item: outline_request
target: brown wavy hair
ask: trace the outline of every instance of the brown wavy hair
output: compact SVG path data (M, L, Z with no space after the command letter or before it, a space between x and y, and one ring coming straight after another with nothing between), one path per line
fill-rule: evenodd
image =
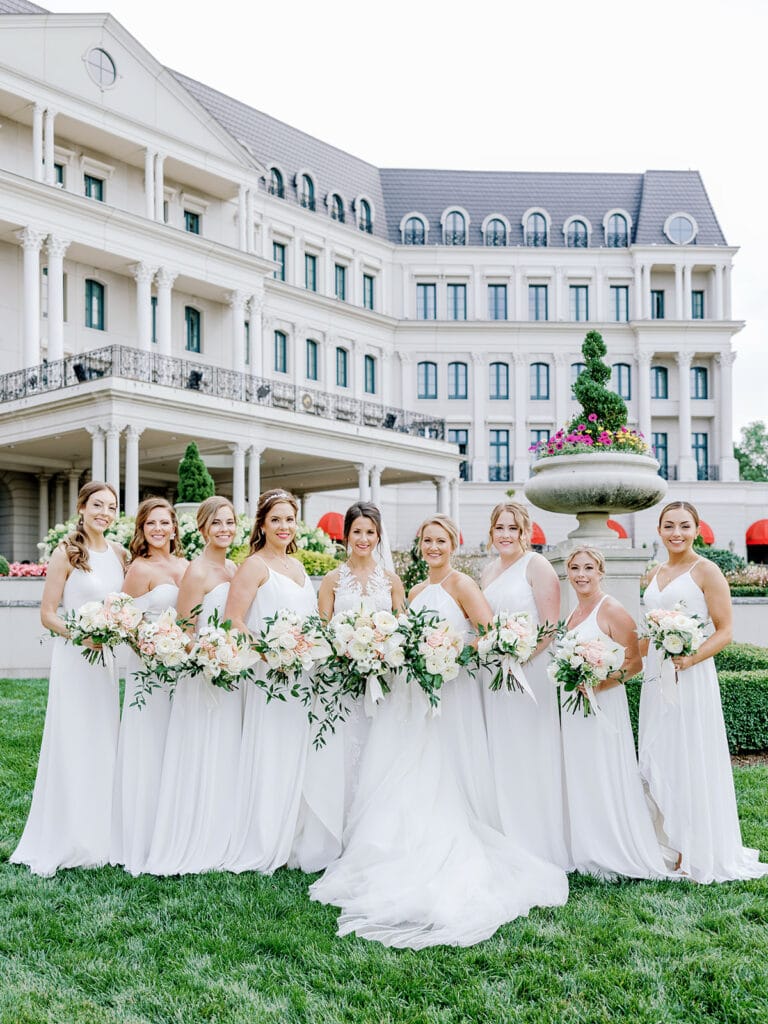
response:
M61 543L68 559L73 569L80 569L85 572L90 572L91 568L88 555L87 540L82 511L89 500L95 493L103 490L110 491L119 505L118 494L113 486L103 481L91 481L83 486L78 493L77 504L78 517L73 531L64 538Z
M222 496L214 495L204 500L199 506L197 511L196 520L197 527L204 541L207 543L205 534L208 527L220 508L227 507L231 510L236 521L237 515L233 503L227 498Z
M530 542L532 531L532 521L528 509L523 505L517 502L508 501L497 504L491 512L489 535L489 546L493 548L493 531L500 516L505 512L511 513L515 524L520 532L519 541L523 551L527 551L530 547Z
M376 505L370 502L361 501L355 503L348 508L345 515L343 527L343 541L345 545L348 543L349 535L353 524L356 519L361 517L368 518L375 526L377 533L377 542L380 543L383 528L382 523L381 511Z
M689 512L697 527L700 525L700 518L697 510L690 502L679 500L671 502L664 506L659 516L658 525L660 527L664 517L670 510L677 509L684 509Z
M170 513L173 528L173 532L170 539L170 553L176 555L178 545L178 522L174 508L165 498L158 496L153 496L142 501L137 509L135 523L135 530L129 546L131 559L148 557L149 551L149 545L144 534L144 528L150 514L157 508L162 508Z
M266 519L273 507L280 502L286 502L292 507L297 521L299 513L299 501L294 495L282 489L271 489L262 493L259 498L255 519L249 541L250 545L250 554L254 554L263 549L267 543L263 528ZM286 554L291 554L297 550L297 545L294 537L286 548Z

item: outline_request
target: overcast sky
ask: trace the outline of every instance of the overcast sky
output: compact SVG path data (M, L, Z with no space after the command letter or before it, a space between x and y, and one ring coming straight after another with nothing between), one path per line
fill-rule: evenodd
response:
M765 130L768 5L764 0L533 0L480 0L456 5L441 0L389 0L381 5L349 0L231 1L205 5L169 0L39 0L51 12L110 11L159 61L379 166L487 169L640 172L650 168L699 169L729 244L739 246L733 277L733 315L747 324L736 340L734 427L768 416L768 291L764 285L768 267Z

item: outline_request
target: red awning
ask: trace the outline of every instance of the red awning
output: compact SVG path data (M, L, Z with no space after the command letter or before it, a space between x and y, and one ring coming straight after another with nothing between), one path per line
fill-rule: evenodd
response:
M538 524L534 522L532 530L531 541L531 545L539 545L541 546L546 545L546 538L544 532Z
M343 532L344 516L337 512L327 512L321 516L317 524L318 528L322 529L326 533L335 541L339 541L343 540Z
M748 529L746 535L746 543L748 546L761 545L768 545L768 519L764 519L754 522Z
M713 545L715 541L715 536L713 530L706 522L702 520L699 525L699 533L702 539L707 546Z
M607 526L611 529L616 532L619 538L626 539L628 535L625 529L621 524L614 520L609 518L607 521Z

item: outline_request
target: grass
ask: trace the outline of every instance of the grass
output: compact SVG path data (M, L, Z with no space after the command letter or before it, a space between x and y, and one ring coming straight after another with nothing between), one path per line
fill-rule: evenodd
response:
M768 880L704 887L682 883L604 883L572 875L570 900L565 908L535 911L503 928L491 940L469 949L440 948L418 952L390 950L354 937L335 938L335 910L307 900L308 876L284 869L272 877L217 874L177 879L131 878L118 869L61 872L54 879L41 879L6 863L24 824L33 782L45 705L45 681L2 681L0 690L0 1024L305 1024L440 1024L516 1022L594 1024L631 1020L633 1024L710 1021L757 1024L768 1021ZM745 841L768 849L768 767L735 770Z

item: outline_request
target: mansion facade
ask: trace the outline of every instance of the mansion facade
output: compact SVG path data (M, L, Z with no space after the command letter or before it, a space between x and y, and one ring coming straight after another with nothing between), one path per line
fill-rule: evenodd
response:
M760 485L741 484L732 450L732 341L743 324L732 316L732 257L698 172L652 171L636 174L517 173L379 169L163 66L109 15L51 14L24 0L0 0L0 552L14 558L36 558L36 543L51 523L67 517L86 474L115 484L129 513L147 493L173 494L179 460L189 440L196 440L221 492L231 496L238 510L253 509L261 488L280 485L300 495L309 522L357 495L382 503L394 544L408 545L423 514L436 508L458 517L468 547L486 541L488 510L512 488L519 498L529 473L530 446L558 429L575 411L570 387L581 369L580 346L587 329L600 329L608 345L614 388L626 399L632 421L653 444L672 496L696 501L720 545L744 551L745 535L766 497ZM654 515L643 513L618 518L636 545L654 543ZM544 543L555 543L571 528L568 518L534 511Z

